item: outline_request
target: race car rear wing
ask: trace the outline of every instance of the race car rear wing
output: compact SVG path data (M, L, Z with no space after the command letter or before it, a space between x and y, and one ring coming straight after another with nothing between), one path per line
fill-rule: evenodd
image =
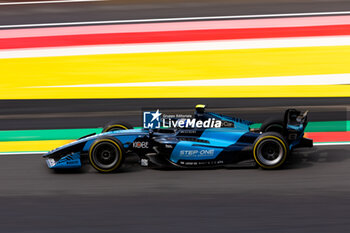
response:
M308 121L307 117L308 111L305 111L303 114L302 112L295 109L289 109L285 111L284 121L285 127L288 131L290 130L297 131L301 131L303 132L307 125Z
M285 118L284 120L285 124L285 128L287 131L287 138L290 142L290 146L295 148L300 147L312 147L313 145L313 141L312 139L304 138L304 131L307 125L308 121L307 117L308 111L302 112L295 109L288 109L285 113Z

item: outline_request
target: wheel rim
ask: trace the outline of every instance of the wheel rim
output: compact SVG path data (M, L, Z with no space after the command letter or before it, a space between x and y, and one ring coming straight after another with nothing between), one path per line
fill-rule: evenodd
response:
M273 139L266 139L258 145L257 150L257 156L260 162L264 164L264 165L271 166L278 164L283 158L285 153L281 143L280 143Z
M114 167L118 161L120 157L119 151L116 147L116 146L109 142L102 142L98 144L97 144L94 149L92 153L92 158L95 164L99 167L103 169L109 169Z

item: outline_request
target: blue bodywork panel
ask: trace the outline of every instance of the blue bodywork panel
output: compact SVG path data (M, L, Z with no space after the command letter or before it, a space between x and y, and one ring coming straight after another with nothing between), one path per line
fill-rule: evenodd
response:
M239 118L231 117L220 114L209 112L208 111L207 116L211 116L217 119L219 119L225 121L233 122L234 124L234 128L244 130L249 131L249 126L253 124L254 123L246 120L243 120Z
M195 143L190 141L181 141L177 143L174 149L171 154L170 159L172 162L176 163L180 160L210 160L214 159L226 148L236 143L240 137L247 132L242 130L237 129L227 128L211 128L204 131L199 139L204 141L208 141L208 143L203 143L199 142Z
M174 149L171 155L170 160L175 163L176 163L180 160L200 160L215 159L223 149L224 148L218 148L208 147L205 145L195 144L195 146L193 142L186 141L182 141L177 144Z
M80 153L78 152L63 157L59 160L57 162L54 160L48 157L46 161L49 168L57 169L61 169L66 168L64 169L73 168L80 168L81 166Z
M208 129L204 131L200 138L200 139L205 140L207 140L212 144L219 147L226 147L237 142L239 138L243 135L249 131L238 130L240 129L224 128L211 128L213 129Z

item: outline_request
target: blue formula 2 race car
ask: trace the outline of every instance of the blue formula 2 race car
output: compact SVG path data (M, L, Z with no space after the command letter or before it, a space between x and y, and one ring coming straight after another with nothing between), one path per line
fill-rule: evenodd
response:
M303 113L294 109L288 109L284 115L284 119L271 120L267 121L258 129L250 129L251 122L206 111L204 105L197 105L194 118L188 121L189 129L180 127L151 129L132 129L130 125L123 123L116 123L105 127L103 133L95 135L88 135L76 141L53 150L43 156L46 160L48 167L54 169L63 169L78 168L85 164L90 164L98 171L104 173L114 172L120 169L126 157L132 154L138 155L141 166L163 168L200 168L254 166L258 165L265 169L275 169L283 165L293 149L300 147L312 147L313 143L311 139L304 138L304 130L307 124L307 112ZM198 127L205 125L205 121L221 122L219 127L210 128ZM186 121L177 118L174 125L179 126L186 125Z

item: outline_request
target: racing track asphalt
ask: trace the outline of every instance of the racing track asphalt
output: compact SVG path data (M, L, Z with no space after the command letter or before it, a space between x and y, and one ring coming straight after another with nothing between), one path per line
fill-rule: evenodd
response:
M350 120L350 98L238 98L208 98L206 99L97 99L75 100L0 100L0 130L48 129L71 128L87 128L100 127L111 121L125 121L130 123L134 126L140 126L142 123L142 111L159 109L162 111L167 109L170 113L193 113L195 105L200 103L207 104L208 110L228 115L239 117L255 122L262 122L270 117L281 116L286 108L297 108L303 110L310 109L309 116L310 121L343 121Z
M277 232L349 232L350 190L349 170L350 164L350 149L346 146L324 146L311 153L302 152L294 153L288 167L280 170L270 171L259 169L170 170L154 170L137 166L133 157L128 162L122 172L113 174L99 174L89 167L80 172L64 173L55 173L48 169L40 155L22 155L0 156L0 232L12 233L82 232L86 233L121 232L150 232L154 233L177 232Z

